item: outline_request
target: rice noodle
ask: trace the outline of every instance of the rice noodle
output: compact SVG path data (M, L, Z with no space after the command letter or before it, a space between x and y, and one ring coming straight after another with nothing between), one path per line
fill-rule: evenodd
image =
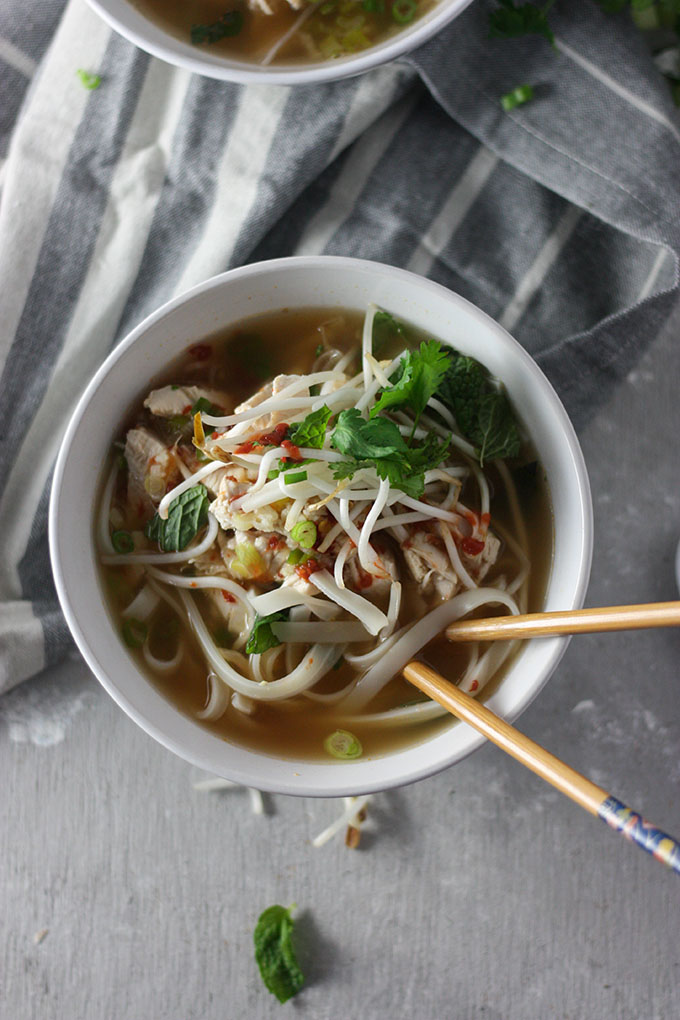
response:
M146 622L150 617L157 607L160 601L160 596L148 585L144 585L126 608L122 610L121 614L123 617L136 619L142 622Z
M479 588L456 596L430 612L411 627L382 657L380 661L366 672L344 703L347 714L357 711L374 698L389 680L398 673L415 654L450 623L485 604L504 604L514 616L519 612L516 602L506 593L494 588Z
M98 522L98 529L99 542L101 550L107 553L113 554L115 552L110 533L110 518L112 498L119 472L119 466L115 461L108 476L102 494L102 499Z
M380 640L371 650L365 653L357 654L353 654L349 652L345 652L344 659L353 668L357 670L366 668L379 660L396 641L408 631L410 625L401 628L390 636Z
M351 590L339 588L329 573L325 570L313 572L309 581L324 594L361 621L366 629L373 635L377 634L388 622L386 615L369 601Z
M241 586L232 580L222 576L214 575L187 577L169 573L147 565L147 573L159 582L173 586L195 590L200 589L213 589L226 591L245 606L248 622L248 626L252 626L254 614L249 595Z
M359 716L350 715L340 718L350 727L359 723L378 726L396 726L411 725L446 716L448 712L446 708L437 702L429 700L377 713L363 713Z
M279 621L271 623L271 628L275 636L282 642L299 643L345 644L366 640L367 636L366 628L359 622L348 621L314 622L308 623Z
M183 658L185 650L184 642L180 641L174 656L169 659L160 659L151 652L148 639L142 644L142 653L145 660L151 669L161 673L173 671L178 667Z
M336 660L338 655L337 647L333 645L314 645L305 655L301 663L291 672L285 676L270 683L257 683L234 670L223 658L213 640L204 621L189 595L179 588L179 593L184 605L193 630L213 670L234 690L254 700L272 701L289 698L314 685L318 680Z
M216 673L208 673L208 701L205 708L195 714L198 719L208 719L212 720L221 718L227 710L229 702L229 693L228 688L220 679Z
M321 619L328 620L336 618L340 612L339 607L333 603L300 592L284 582L282 586L269 592L250 596L250 604L261 617L296 606L305 606Z

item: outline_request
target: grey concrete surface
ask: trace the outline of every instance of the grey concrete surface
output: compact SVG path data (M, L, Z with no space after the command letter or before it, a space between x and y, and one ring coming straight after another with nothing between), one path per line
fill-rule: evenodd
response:
M153 742L122 714L74 656L71 662L0 700L0 1016L5 1020L254 1020L287 1015L322 1020L352 1017L367 1020L673 1020L680 1016L680 880L490 746L434 779L374 799L360 850L348 851L339 839L316 851L309 840L338 814L337 803L268 797L265 817L251 815L245 790L206 795L192 790L198 772ZM520 728L671 832L680 832L680 631L666 631L576 638L551 681L519 722ZM674 598L673 558L680 531L680 313L581 437L592 483L597 533L589 605ZM252 958L252 929L260 910L274 902L298 904L298 944L308 986L294 1002L282 1007L263 989Z

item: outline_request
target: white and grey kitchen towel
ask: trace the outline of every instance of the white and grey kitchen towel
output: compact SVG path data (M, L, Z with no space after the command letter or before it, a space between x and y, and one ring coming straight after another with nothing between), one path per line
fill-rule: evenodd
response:
M346 82L303 88L231 85L203 79L150 58L110 31L82 1L5 0L0 10L0 155L3 159L0 224L0 692L56 661L70 645L57 603L48 563L46 519L52 467L65 423L86 382L115 343L150 310L199 281L236 264L288 254L327 253L376 258L433 277L478 304L516 335L548 373L578 424L609 392L663 325L678 298L680 235L680 119L635 30L624 16L607 17L594 2L558 4L555 11L556 50L537 37L510 41L488 40L486 0L478 0L436 39L400 63ZM537 98L507 114L498 97L525 81L534 85ZM98 90L86 91L76 73L79 68L102 76Z

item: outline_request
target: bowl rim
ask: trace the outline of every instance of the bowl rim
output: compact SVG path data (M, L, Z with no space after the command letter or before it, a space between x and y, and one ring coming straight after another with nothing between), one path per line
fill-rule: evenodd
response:
M229 270L200 283L168 301L147 316L113 349L92 378L78 401L64 434L54 470L49 509L49 548L57 594L69 628L87 664L115 702L145 731L161 744L188 762L213 774L223 775L243 785L252 786L252 773L246 768L228 766L228 775L209 751L189 750L137 707L110 677L79 621L65 580L60 547L60 507L63 483L73 440L92 399L112 369L147 331L183 305L212 290L227 286L231 281L289 270L327 268L335 273L348 269L417 281L419 288L443 296L454 305L460 306L513 348L526 369L548 397L577 481L580 516L579 545L572 553L578 560L577 574L568 608L579 608L583 603L589 579L593 549L593 511L590 486L584 459L574 428L555 390L529 353L486 313L464 298L440 284L411 272L379 262L340 256L295 256L255 263ZM313 786L295 781L295 773L258 783L258 787L266 792L318 797L346 796L377 792L417 782L462 761L485 742L484 736L471 731L473 735L465 749L435 762L429 761L389 779L354 779L354 771L366 765L366 760L349 763L314 763L332 771L335 783ZM554 672L568 645L569 637L549 639L551 652L541 671L541 680L528 687L503 717L510 722L519 716L540 692ZM261 759L274 756L239 748L246 760L252 755ZM185 720L198 725L161 695L164 701ZM92 561L96 571L95 547L92 542ZM383 761L392 755L383 755L371 760ZM139 670L145 685L154 688Z
M219 80L243 84L257 83L287 85L317 84L353 77L392 61L422 45L462 12L474 0L438 0L442 10L435 8L408 28L388 39L357 54L316 64L267 65L267 67L206 52L202 58L201 51L167 32L150 19L146 18L129 0L86 0L92 9L112 28L139 48L157 58L194 73ZM122 11L117 9L122 4Z

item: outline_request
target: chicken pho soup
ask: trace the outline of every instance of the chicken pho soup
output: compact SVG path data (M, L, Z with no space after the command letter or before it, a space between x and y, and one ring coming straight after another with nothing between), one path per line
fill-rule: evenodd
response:
M435 6L436 0L277 0L233 0L225 5L223 0L135 0L135 6L144 14L181 40L223 55L243 59L264 66L286 63L321 62L357 53L389 38L409 25Z
M543 474L502 387L479 363L372 306L364 313L334 309L283 311L254 319L191 346L134 408L115 447L102 491L97 530L105 588L116 626L143 671L181 710L233 743L282 756L353 758L374 755L427 738L452 723L445 711L416 692L400 677L400 670L414 655L433 665L467 691L477 695L498 681L513 652L512 643L450 645L440 636L447 624L466 614L514 613L541 608L552 552L552 520Z

